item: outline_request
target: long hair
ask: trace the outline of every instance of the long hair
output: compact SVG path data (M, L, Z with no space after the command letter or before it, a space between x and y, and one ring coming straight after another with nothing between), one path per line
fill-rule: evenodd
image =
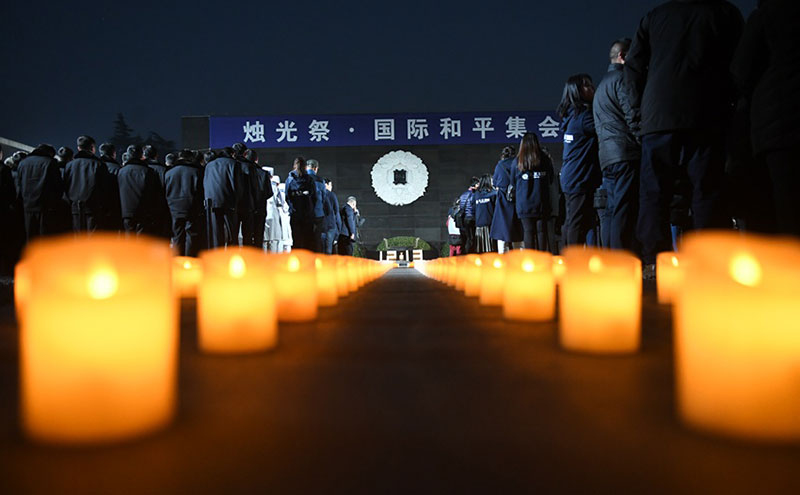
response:
M531 170L539 167L542 160L542 152L538 137L534 132L526 132L520 143L519 152L517 156L518 167L519 171Z
M562 97L557 110L558 114L563 118L567 116L570 110L574 109L577 114L589 108L591 103L584 100L581 96L581 86L587 83L593 85L591 77L587 74L583 73L570 76L566 82L563 90Z
M300 176L303 176L307 174L306 165L306 160L301 156L299 156L294 159L293 166L294 171Z

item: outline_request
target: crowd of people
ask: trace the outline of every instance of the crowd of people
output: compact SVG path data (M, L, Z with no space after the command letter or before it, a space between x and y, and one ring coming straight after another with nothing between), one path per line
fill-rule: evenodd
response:
M24 244L39 236L70 232L114 231L131 235L145 234L169 239L177 254L195 257L201 249L240 245L260 247L267 251L278 252L299 248L330 254L335 253L352 255L356 237L358 212L356 199L351 196L341 209L330 180L319 176L319 162L298 157L284 185L267 167L260 167L258 153L239 142L228 148L202 152L185 149L165 156L162 163L153 146L129 145L118 161L115 145L106 142L97 147L94 139L84 135L77 138L77 153L65 146L57 150L51 145L41 144L28 153L19 151L4 160L0 167L0 229L3 233L3 271L8 272Z
M447 219L452 254L506 251L510 245L557 252L565 245L592 245L633 251L642 257L644 278L654 278L656 253L676 248L681 232L690 229L735 228L800 236L800 168L797 163L800 124L795 117L800 83L796 46L799 36L793 25L800 16L800 4L791 0L762 0L745 25L741 12L727 0L673 0L656 7L642 19L633 39L622 38L611 43L608 71L596 88L589 74L576 74L567 79L558 108L563 136L563 162L557 175L549 155L534 133L524 134L518 150L506 146L492 176L472 177L468 189L454 202Z

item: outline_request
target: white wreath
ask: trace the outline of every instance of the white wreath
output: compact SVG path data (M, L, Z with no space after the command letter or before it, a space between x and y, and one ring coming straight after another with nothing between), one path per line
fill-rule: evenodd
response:
M383 156L376 162L371 171L372 185L377 196L389 204L398 206L412 203L423 195L428 184L428 171L421 159L412 153L405 151L392 151ZM406 174L406 184L394 184L396 170L404 170Z

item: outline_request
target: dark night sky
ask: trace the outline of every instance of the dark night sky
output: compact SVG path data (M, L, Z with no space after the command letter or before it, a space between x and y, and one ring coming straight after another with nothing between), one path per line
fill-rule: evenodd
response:
M0 84L0 136L31 144L74 145L74 137L85 132L102 141L109 137L116 112L122 112L135 131L143 135L152 130L179 142L181 115L307 114L497 110L547 110L556 107L565 78L572 73L587 72L598 80L606 70L608 46L616 37L633 36L639 20L659 0L487 1L307 2L303 1L233 2L39 2L27 0L3 6L0 54L4 69ZM746 18L757 0L734 0Z

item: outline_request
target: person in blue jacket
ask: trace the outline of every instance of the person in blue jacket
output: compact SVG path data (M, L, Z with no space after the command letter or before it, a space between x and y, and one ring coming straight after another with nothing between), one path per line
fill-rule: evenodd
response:
M323 178L318 174L319 168L319 162L314 159L307 159L307 172L315 182L316 200L314 210L313 228L314 242L314 251L320 253L324 250L323 243L323 239L325 232L324 226L325 220L324 206L325 202L325 192L326 190Z
M515 166L512 170L512 179L515 191L515 211L522 224L524 235L524 248L545 251L549 250L547 235L547 222L550 216L551 203L550 198L550 185L553 180L553 164L547 152L541 147L537 134L528 131L523 137L521 141L518 154L514 162Z
M566 235L566 245L586 244L595 246L596 242L594 231L596 224L596 213L593 207L593 195L601 180L598 153L598 141L595 129L592 107L594 87L591 77L587 74L578 74L569 77L564 88L561 101L557 110L562 119L563 143L563 162L560 175L560 180L565 199L566 217L565 221Z
M502 253L510 249L513 242L521 242L523 238L521 224L516 214L514 203L507 198L507 192L511 177L516 151L513 146L506 146L502 151L500 160L496 165L492 179L493 186L498 191L490 231L490 237L497 241L498 252Z
M468 189L459 196L459 206L464 212L463 225L458 225L461 230L461 234L463 241L463 248L464 254L475 253L475 227L474 192L478 185L479 179L476 177L471 177Z
M339 233L341 229L341 222L340 209L338 199L333 192L333 188L332 181L328 178L324 178L325 190L324 206L323 239L323 248L325 254L333 254L334 246L338 241Z
M495 248L494 244L490 235L490 229L494 212L497 193L492 187L492 180L490 175L486 174L480 178L478 186L473 195L475 206L476 246L476 253L494 252Z

